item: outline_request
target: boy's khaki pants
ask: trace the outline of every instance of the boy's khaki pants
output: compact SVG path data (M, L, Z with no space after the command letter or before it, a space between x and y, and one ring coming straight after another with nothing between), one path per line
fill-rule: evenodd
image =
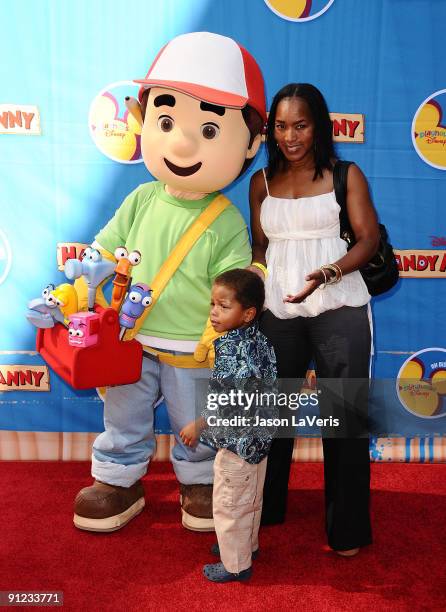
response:
M266 457L258 464L250 464L231 451L219 448L214 463L213 516L219 545L221 560L226 570L232 573L238 573L250 567L252 563L251 558L252 552L258 549L258 534L262 509L263 491L267 461Z

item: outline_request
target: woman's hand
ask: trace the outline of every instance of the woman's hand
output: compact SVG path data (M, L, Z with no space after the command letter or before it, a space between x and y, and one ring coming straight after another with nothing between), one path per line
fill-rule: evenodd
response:
M306 298L312 294L317 288L325 282L325 278L323 272L319 269L307 275L305 279L307 282L301 292L297 294L293 295L288 294L283 300L284 303L300 303L305 302Z

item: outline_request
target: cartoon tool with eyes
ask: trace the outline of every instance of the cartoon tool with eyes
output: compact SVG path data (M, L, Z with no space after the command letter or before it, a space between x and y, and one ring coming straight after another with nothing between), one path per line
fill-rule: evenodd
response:
M197 415L196 381L209 379L210 355L216 335L208 319L211 287L214 277L227 270L251 264L251 252L246 224L238 209L218 191L228 186L246 170L259 148L266 115L263 77L255 59L233 39L208 32L195 32L176 37L161 48L145 78L136 81L141 85L138 100L127 100L128 108L136 105L135 117L142 118L141 151L146 167L156 180L141 185L128 195L113 217L96 236L92 246L117 264L113 255L122 244L129 254L138 249L142 262L132 270L132 288L142 283L150 286L152 303L146 307L134 326L125 332L123 345L135 337L145 348L140 382L107 388L104 409L105 431L94 441L92 467L93 485L82 490L76 497L74 523L80 529L104 532L120 529L143 510L145 502L141 480L155 451L154 409L162 389L171 425L177 440L171 454L173 466L180 485L183 525L188 529L206 531L213 530L212 493L214 451L202 443L192 449L183 444L178 434ZM121 298L127 276L126 271L116 287L116 303ZM133 306L126 303L121 321L123 328L128 312ZM99 287L95 302L103 304Z
M55 289L55 285L51 283L50 283L43 289L42 293L42 297L47 305L47 306L51 307L55 307L54 300L50 299L49 303L48 300L49 297L51 292Z
M116 264L114 260L105 259L97 249L89 247L84 251L81 262L77 259L68 259L65 264L64 269L65 274L68 280L74 280L83 276L87 284L88 290L88 308L91 312L94 307L97 289L102 282L113 274ZM79 303L79 309L83 308L85 300L81 299ZM76 282L75 287L77 288Z
M68 340L70 346L86 348L97 344L98 340L99 322L100 318L99 314L90 312L79 312L74 314L69 315Z
M47 299L47 303L55 303L55 306L60 309L64 317L64 322L67 326L69 322L68 316L78 311L78 300L77 293L72 284L64 283L49 292Z
M137 283L139 284L132 285L122 307L119 318L119 322L121 326L121 331L120 337L121 339L127 329L133 329L138 318L142 315L144 311L152 302L152 291L145 283Z
M131 278L130 274L133 266L138 265L141 261L141 255L139 251L135 250L129 254L127 250L124 246L120 246L115 250L114 255L118 262L114 270L117 273L112 282L113 288L110 306L114 309L119 312L127 290L131 282Z
M49 284L44 289L40 298L35 298L28 303L29 312L26 315L27 320L35 326L42 329L52 328L58 322L64 324L64 316L57 305L56 300L50 293L55 289L55 284Z

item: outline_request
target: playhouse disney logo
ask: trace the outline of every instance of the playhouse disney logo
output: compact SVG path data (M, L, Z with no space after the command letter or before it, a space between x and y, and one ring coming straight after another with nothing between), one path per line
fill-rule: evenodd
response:
M399 399L404 408L415 416L423 418L440 418L446 416L446 348L434 347L418 351L405 361L398 374L396 386Z
M333 4L334 0L265 0L266 5L278 16L290 21L303 22L312 20L322 15Z
M435 168L446 170L446 125L444 119L444 111L446 108L446 89L442 89L434 93L421 104L416 113L412 125L412 139L414 147L419 156L428 164Z
M105 155L115 161L123 163L138 163L142 161L140 142L141 136L141 127L125 106L125 100L126 96L136 97L138 92L138 86L130 81L123 81L108 85L95 97L90 106L89 119L90 134L98 149Z

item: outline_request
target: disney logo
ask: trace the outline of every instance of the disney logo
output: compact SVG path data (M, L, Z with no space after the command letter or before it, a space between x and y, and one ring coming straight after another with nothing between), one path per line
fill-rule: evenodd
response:
M432 240L431 244L433 245L431 246L438 247L445 246L446 248L446 237L444 237L430 236L430 237Z

